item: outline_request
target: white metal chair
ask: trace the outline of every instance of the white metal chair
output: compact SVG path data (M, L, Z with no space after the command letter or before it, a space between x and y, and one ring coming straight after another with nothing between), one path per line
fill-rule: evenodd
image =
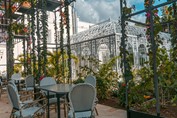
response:
M33 91L34 89L35 84L33 75L28 75L25 79L25 86L24 90L29 91Z
M54 85L57 84L54 78L52 77L44 77L40 82L40 86ZM54 95L55 96L57 94L53 93L49 93L50 96ZM45 91L44 92L47 96L47 92Z
M88 75L85 79L85 83L88 83L92 85L96 88L96 77L92 75ZM97 115L98 115L98 111L96 107L96 106L98 103L98 98L96 96L95 101L95 107L94 108Z
M0 99L2 94L6 89L6 86L2 81L0 78Z
M44 77L40 82L40 86L54 85L57 84L54 78L52 77ZM57 99L56 94L51 92L49 92L49 96L53 96L49 98L49 105L55 104L55 108L56 110ZM64 104L64 114L66 118L66 106L65 105L67 104L65 99L60 99L60 102ZM46 91L42 91L46 94L47 96L47 92Z
M7 83L13 86L15 91L16 91L16 92L20 99L20 103L22 107L23 105L28 104L33 102L33 98L35 94L34 93L32 94L23 95L24 92L23 91L20 95L19 92L21 91L18 91L17 87L13 80L11 80ZM25 100L24 101L24 99L25 99Z
M11 80L14 80L15 84L19 85L18 86L18 90L20 90L21 83L20 85L21 81L21 74L19 73L14 73L13 75L12 73Z
M21 74L19 73L14 73L11 77L12 81L14 78L14 80L20 78L21 78Z
M42 115L44 115L45 110L44 110L46 106L46 99L42 99L34 101L28 105L22 105L20 102L19 96L14 87L12 84L8 84L7 87L8 97L13 109L12 110L11 117L24 118L30 117L31 118L35 116ZM43 104L40 104L39 101L43 101Z
M92 75L88 75L85 79L85 83L89 83L95 87L96 87L96 77Z
M91 84L85 83L80 83L73 87L69 93L69 98L70 110L68 114L68 118L90 118L94 117L94 102L96 97L96 93L95 86L94 88Z

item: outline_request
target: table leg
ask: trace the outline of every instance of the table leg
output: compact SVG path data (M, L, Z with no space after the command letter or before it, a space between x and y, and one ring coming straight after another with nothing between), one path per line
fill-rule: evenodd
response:
M57 94L57 108L58 118L60 118L60 95Z
M50 118L50 113L49 108L50 110L49 98L49 91L47 91L47 95L48 103L48 112L47 110L48 114L47 112L47 118Z
M18 91L20 91L20 83L18 79Z

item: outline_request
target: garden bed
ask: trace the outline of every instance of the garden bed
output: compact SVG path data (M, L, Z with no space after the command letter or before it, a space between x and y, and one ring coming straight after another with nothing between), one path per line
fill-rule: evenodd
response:
M177 118L177 106L169 106L171 105L161 108L161 116L167 118ZM111 97L105 100L101 100L100 99L99 104L101 104L109 106L120 109L124 109L125 111L125 108L118 105L118 99L115 97ZM150 114L156 114L156 108L152 108L148 110Z

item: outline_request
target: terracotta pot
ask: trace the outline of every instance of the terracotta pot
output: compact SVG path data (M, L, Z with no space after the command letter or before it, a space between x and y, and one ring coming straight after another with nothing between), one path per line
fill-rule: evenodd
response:
M25 1L22 3L22 7L29 8L31 8L31 3L27 1Z

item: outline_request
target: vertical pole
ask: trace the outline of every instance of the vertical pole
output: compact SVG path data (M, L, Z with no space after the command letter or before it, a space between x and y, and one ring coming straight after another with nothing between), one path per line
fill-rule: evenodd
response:
M126 52L126 48L125 41L126 37L125 30L125 15L123 9L123 1L124 3L127 1L123 0L120 0L120 4L121 18L121 30L122 28L121 33L122 33L121 42L121 47L120 47L122 51L121 52L121 57L123 58L122 60L123 64L122 62L123 66L123 75L125 79L126 85L126 91L125 95L126 101L125 101L127 112L127 117L129 118L129 114L128 112L129 108L128 99L128 85L127 70L128 68L127 67Z
M26 58L26 49L25 51L26 47L26 40L27 39L23 40L23 50L24 62L23 67L24 65L24 73L26 76L27 72L26 63L27 63Z
M71 61L71 49L70 45L71 47L70 42L70 27L69 14L69 10L67 1L65 1L65 10L66 24L67 38L67 52L68 58L67 62L69 63L67 63L69 71L68 76L68 83L70 83L72 78L72 74Z
M63 15L62 9L61 7L60 12L60 17L61 15L60 20L60 46L61 50L62 62L61 68L62 72L62 78L64 78L64 71L65 65L64 62L65 64L64 57L64 53L63 40L63 35L64 31L63 26L63 17L62 13ZM62 3L62 0L61 1ZM63 6L62 5L62 7L63 7Z
M9 9L9 12L7 9L7 0L5 0L5 5L6 19L8 18L10 20L8 21L6 20L7 25L9 21L8 31L8 38L6 43L7 57L7 79L11 79L10 78L13 73L14 69L14 54L13 52L14 46L12 32L11 28L12 22L12 16L11 18L12 14L11 16L12 12L11 9ZM11 6L11 0L9 0L9 8L11 8L12 4Z
M46 11L47 1L46 0L42 0L42 30L43 44L43 71L44 75L47 75L46 65L47 63L47 40L48 32L47 34L48 30L48 26L47 24L48 20L48 17L46 12L48 11Z
M31 39L32 41L32 53L33 57L32 55L33 59L33 71L32 74L33 72L33 76L34 74L36 79L36 74L35 74L37 70L36 67L36 57L35 48L36 50L35 43L36 42L35 35L35 13L34 4L34 0L31 0L31 4L32 8L31 13L31 35L30 33L31 37L29 37L33 39Z
M58 79L59 69L59 58L58 45L58 35L57 31L58 27L57 29L57 24L56 19L57 21L56 12L55 10L54 14L55 18L54 23L55 33L55 37L56 51L56 75Z
M40 31L40 24L39 13L40 15L39 8L39 2L41 1L36 1L38 2L36 10L36 14L37 26L37 32L36 30L37 38L37 46L38 60L38 70L37 77L35 78L39 78L41 75L41 67L42 69L41 65L42 67L41 62L41 49L40 42L41 38Z
M157 116L160 116L160 108L159 97L158 82L157 70L157 66L156 62L157 62L156 54L157 50L157 46L154 38L154 25L153 14L152 10L147 11L150 12L150 32L151 44L152 44L151 46L153 57L152 56L153 62L153 67L154 81L155 94L156 98L156 108ZM150 6L152 9L152 6L153 0L150 0Z

